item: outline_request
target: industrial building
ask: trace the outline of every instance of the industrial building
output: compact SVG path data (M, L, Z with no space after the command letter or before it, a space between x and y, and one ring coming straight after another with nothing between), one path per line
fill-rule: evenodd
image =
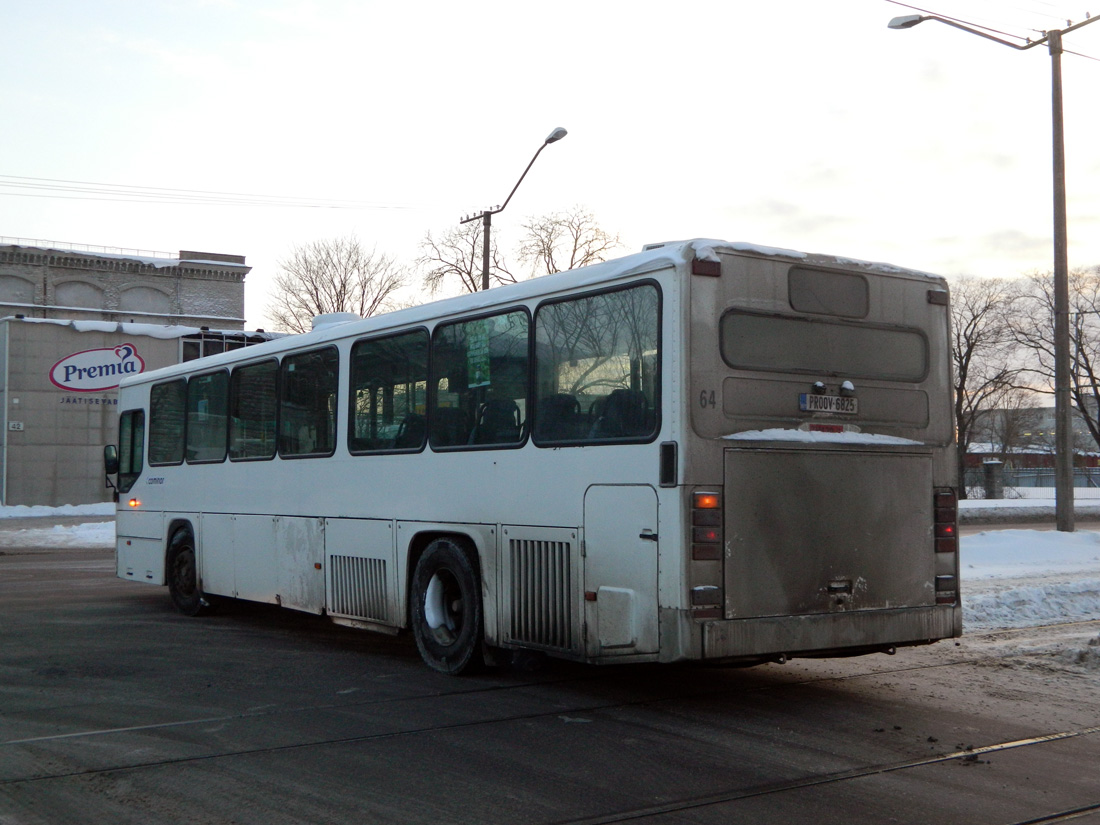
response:
M271 339L270 333L244 331L244 281L249 269L243 256L184 251L177 255L0 238L0 493L0 505L53 505L90 503L111 500L104 481L102 447L117 440L117 386L122 377Z

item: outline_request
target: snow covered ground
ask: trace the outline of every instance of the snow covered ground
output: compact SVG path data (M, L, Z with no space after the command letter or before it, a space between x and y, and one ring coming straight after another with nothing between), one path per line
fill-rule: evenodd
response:
M987 531L961 538L964 618L967 633L1094 620L1100 619L1100 533L1084 530L1073 533L1019 529ZM71 523L84 517L111 517L115 505L103 504L57 507L0 507L0 548L14 546L111 548L114 543L114 521ZM64 525L20 527L20 518L56 518L72 525ZM1100 660L1100 644L1094 652Z
M1100 533L1087 530L1070 533L1018 529L984 532L962 538L962 563L964 626L968 632L1100 619Z

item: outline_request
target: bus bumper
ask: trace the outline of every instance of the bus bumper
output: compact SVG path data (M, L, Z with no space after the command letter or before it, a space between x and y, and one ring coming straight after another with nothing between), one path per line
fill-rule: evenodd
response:
M962 636L962 607L947 605L918 608L893 609L712 621L701 623L701 657L706 660L762 657L840 655L850 652L867 652L899 646L929 643L941 639Z

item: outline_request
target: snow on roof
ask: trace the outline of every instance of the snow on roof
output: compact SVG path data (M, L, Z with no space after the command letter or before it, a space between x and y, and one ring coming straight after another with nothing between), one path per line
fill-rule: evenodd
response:
M71 327L78 332L120 333L130 336L137 335L161 339L173 339L202 333L218 335L261 337L271 340L287 336L282 333L272 333L259 331L225 330L178 325L160 325L148 323L34 318L19 318L8 316L0 320L25 323L48 324Z
M246 263L213 259L191 258L181 258L177 256L166 255L143 255L135 253L130 254L123 250L113 251L104 249L97 251L82 249L64 249L48 246L17 244L11 245L23 249L31 249L65 255L104 258L132 261L157 268L177 267L181 264L198 264L218 267L252 269Z

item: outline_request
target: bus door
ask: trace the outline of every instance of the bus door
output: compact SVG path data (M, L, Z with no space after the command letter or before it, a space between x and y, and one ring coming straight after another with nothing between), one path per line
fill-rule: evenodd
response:
M658 510L656 490L646 485L596 485L588 488L585 496L584 519L585 554L584 569L586 651L589 656L609 656L654 653L658 651Z

